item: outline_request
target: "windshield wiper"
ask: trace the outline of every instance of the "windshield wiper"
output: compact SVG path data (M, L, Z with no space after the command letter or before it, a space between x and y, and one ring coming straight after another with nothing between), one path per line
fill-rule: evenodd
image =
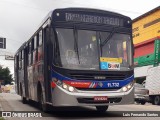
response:
M113 30L107 37L104 41L105 42L101 43L101 46L100 44L101 48L111 39L111 38L115 32L115 29L113 29Z
M74 25L74 49L77 55L79 64L80 64L79 56L78 45L78 35L76 27Z

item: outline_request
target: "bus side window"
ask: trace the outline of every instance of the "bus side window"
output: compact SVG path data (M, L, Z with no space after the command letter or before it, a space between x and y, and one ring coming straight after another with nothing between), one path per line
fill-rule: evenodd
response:
M37 36L35 36L34 39L34 49L33 47L34 51L37 47Z
M34 38L33 43L34 41L33 45L34 43L33 54L33 58L32 56L33 61L32 59L33 63L33 64L37 62L37 34Z
M28 65L31 65L31 40L28 44Z
M43 50L43 41L42 30L41 30L38 35L39 36L38 39L38 46L37 59L39 61L43 60L43 52L42 54Z
M22 50L21 55L22 53L21 65L22 65L21 68L24 69L24 50Z
M21 62L21 66L22 64L21 69L24 69L24 60L22 58Z
M38 60L38 53L39 41L39 33L37 33L36 38L37 38L36 41L36 54L35 59L37 63Z
M15 55L14 59L15 57L14 62L14 67L16 71L17 69L17 55Z
M34 59L33 61L34 57L33 57L34 51L34 38L32 38L31 43L31 66L34 62Z
M28 45L29 49L29 53L31 53L31 43L30 41Z
M39 33L39 47L41 44L42 46L43 40L42 37L43 39L42 33L42 29Z
M17 69L16 70L20 69L19 68L19 62L18 64L19 60L19 57L17 53L16 58L16 63L15 64Z
M37 49L39 45L39 34L38 32L36 36L37 40Z
M22 58L21 57L22 55L20 50L19 55L19 69L20 71L22 67L22 63L21 60Z

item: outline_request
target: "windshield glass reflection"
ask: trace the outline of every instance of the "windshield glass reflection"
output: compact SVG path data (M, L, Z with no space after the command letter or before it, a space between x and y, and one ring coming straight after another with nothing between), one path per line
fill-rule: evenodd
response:
M67 29L57 28L56 30L58 41L60 58L59 62L59 66L70 69L84 69L91 70L89 69L98 70L113 70L111 69L104 69L102 68L101 63L102 63L106 62L108 66L110 65L114 67L113 62L115 66L119 66L117 70L128 70L130 65L131 60L129 56L131 53L131 42L129 35L123 34L114 33L97 31L83 30L79 30ZM112 60L112 61L109 60L113 59Z

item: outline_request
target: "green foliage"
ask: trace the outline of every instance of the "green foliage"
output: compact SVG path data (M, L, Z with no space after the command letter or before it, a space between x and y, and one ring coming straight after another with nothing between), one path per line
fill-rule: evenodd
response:
M6 120L4 118L0 117L0 120Z
M12 84L11 83L13 80L12 76L8 67L4 68L1 66L0 67L0 80L4 80L3 81L2 83L5 85L8 84Z

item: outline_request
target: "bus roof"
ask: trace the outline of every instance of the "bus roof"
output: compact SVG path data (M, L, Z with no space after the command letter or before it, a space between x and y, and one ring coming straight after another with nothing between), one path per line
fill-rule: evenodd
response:
M61 9L57 9L53 10L53 12L62 11L66 11L73 12L77 11L78 12L84 12L97 13L105 14L117 16L126 18L130 18L126 16L119 13L109 11L105 10L90 8L63 8Z
M126 19L126 21L130 20L131 22L131 18L121 14L109 11L97 9L87 8L61 8L59 9L55 9L49 12L46 17L42 20L41 24L39 25L37 30L27 41L22 44L20 48L16 51L16 55L15 53L16 56L17 52L20 52L18 51L24 48L24 47L34 35L44 24L50 17L51 19L55 17L56 13L62 12L62 13L66 12L70 13L69 12L73 13L71 12L78 13L83 13L88 15L89 14L93 14L95 16L99 17L99 15L103 15L105 18L105 15L109 16L118 17L116 18Z
M100 25L105 25L121 27L129 27L130 29L131 19L129 17L122 15L118 13L107 11L95 9L83 8L66 8L62 9L55 9L52 13L51 20L54 23L52 24L61 23L79 23Z

